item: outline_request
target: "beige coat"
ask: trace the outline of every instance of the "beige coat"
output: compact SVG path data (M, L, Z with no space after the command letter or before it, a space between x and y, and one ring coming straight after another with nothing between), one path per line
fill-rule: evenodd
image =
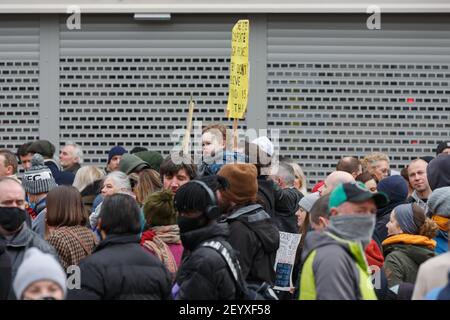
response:
M426 294L433 289L438 287L442 287L446 285L448 280L448 274L450 271L450 252L445 253L430 259L422 264L419 269L412 298L414 300L423 300Z

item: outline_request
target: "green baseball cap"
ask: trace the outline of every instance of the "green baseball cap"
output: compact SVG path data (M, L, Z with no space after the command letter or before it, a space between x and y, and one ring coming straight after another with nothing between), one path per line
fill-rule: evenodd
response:
M389 198L385 193L381 192L371 193L367 188L364 183L357 181L348 183L340 184L332 191L330 195L329 206L330 209L340 206L343 202L361 202L373 199L377 207L380 208L386 206L389 202Z

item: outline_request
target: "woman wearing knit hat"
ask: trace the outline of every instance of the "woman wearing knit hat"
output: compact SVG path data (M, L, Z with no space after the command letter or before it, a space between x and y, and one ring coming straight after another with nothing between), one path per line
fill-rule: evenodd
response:
M424 210L415 204L403 204L395 207L386 226L388 230L388 237L382 242L385 259L384 267L385 269L389 287L405 283L415 284L417 273L420 265L427 260L435 255L434 250L437 243L431 239L435 236L437 229L436 224L430 219L426 217Z
M39 154L37 153L32 156L32 165L30 169L24 173L22 184L28 196L29 203L35 214L33 217L32 226L32 230L34 231L44 238L45 234L45 217L46 199L48 192L57 186L52 173L48 167L44 165L44 158Z
M183 247L180 238L180 231L176 220L177 214L174 206L173 195L170 190L164 190L151 194L147 199L143 207L145 219L149 229L143 232L141 239L141 245L161 260L174 277L180 264L183 251Z
M427 293L431 290L443 286L448 280L448 275L450 271L450 253L448 250L448 245L450 209L450 187L442 187L434 190L428 200L428 205L433 215L432 220L439 226L438 234L434 239L437 243L435 253L439 255L429 260L420 266L417 277L417 281L414 289L413 300L421 300L425 298Z
M218 251L205 247L204 243L220 243L231 250L230 245L226 240L229 234L228 225L216 222L220 212L214 192L203 181L193 180L181 186L175 194L175 205L179 214L177 220L180 230L180 235L185 251L183 260L177 274L176 283L172 292L174 299L185 300L235 300L239 292L233 276L223 257Z
M13 288L17 298L20 300L64 300L67 292L66 281L66 275L63 269L57 261L52 255L43 252L36 248L30 248L25 253L24 259L18 270L13 283Z
M437 243L436 250L436 254L440 254L448 252L448 248L449 242L448 236L450 219L450 187L443 187L434 190L431 195L427 203L432 215L431 219L436 223L439 228L437 235L434 239Z
M229 203L229 207L225 221L227 222L230 228L230 233L229 242L234 249L240 252L239 261L242 268L244 278L249 282L259 284L265 282L273 284L275 280L275 272L274 268L276 253L279 247L279 242L280 238L279 231L275 223L261 205L257 203L258 182L257 181L257 170L255 166L251 164L229 164L222 167L218 175L226 178L229 182L230 186L222 192L223 199Z

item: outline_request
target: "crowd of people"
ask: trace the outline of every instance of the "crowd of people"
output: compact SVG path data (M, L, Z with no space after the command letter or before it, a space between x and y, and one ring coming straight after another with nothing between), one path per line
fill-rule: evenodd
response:
M389 156L380 152L373 152L360 159L345 154L337 163L336 168L308 191L308 181L299 164L292 159L278 156L269 137L258 137L238 149L230 148L226 128L223 124L213 124L202 129L202 162L194 164L190 155L180 153L178 161L157 151L139 147L128 150L121 146L110 148L104 167L84 164L82 147L69 141L61 149L58 162L55 156L55 146L48 140L39 140L23 144L16 150L0 149L0 299L16 300L111 299L217 300L264 299L300 300L450 300L450 255L448 248L450 209L450 141L438 144L435 155L414 159L400 172L391 169Z

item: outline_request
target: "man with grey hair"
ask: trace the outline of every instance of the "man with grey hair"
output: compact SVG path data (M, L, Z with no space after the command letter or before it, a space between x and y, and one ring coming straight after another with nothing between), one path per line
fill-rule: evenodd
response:
M284 162L280 162L277 167L272 167L270 178L275 183L275 207L273 219L276 223L280 231L292 233L299 233L296 215L295 215L299 208L299 203L304 195L294 187L295 175L292 166Z
M63 171L72 172L75 176L77 172L81 167L82 162L83 164L83 152L81 146L72 142L68 142L61 150L59 155L59 159L61 167L62 167Z

